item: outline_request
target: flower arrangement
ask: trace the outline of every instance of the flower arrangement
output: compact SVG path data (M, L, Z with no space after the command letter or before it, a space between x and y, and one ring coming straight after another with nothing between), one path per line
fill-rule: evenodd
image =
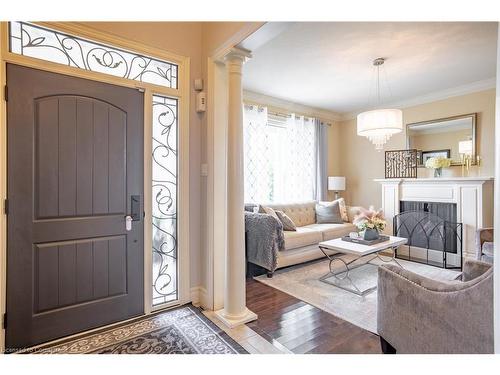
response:
M427 168L434 169L446 168L450 167L451 163L451 159L442 157L432 157L428 159L427 159L425 163L425 167Z
M382 209L375 211L374 207L370 206L368 210L362 208L359 214L355 216L353 223L360 231L364 231L368 229L374 229L378 231L382 231L386 226L387 223L384 217Z
M427 159L425 163L425 167L430 169L434 169L434 177L441 177L442 173L442 168L446 168L450 167L451 163L451 159L442 157L432 157L428 159Z

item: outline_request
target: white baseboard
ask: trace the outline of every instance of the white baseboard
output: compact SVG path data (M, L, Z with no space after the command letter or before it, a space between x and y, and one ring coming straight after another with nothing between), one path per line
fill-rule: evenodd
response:
M197 287L191 287L190 290L191 303L196 306L205 306L206 304L207 293L206 289L200 286L195 286Z

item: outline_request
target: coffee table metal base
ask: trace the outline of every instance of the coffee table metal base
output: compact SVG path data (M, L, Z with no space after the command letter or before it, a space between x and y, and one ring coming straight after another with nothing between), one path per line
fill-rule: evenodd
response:
M404 268L395 257L397 247L389 247L378 252L370 254L347 261L341 257L347 255L338 251L330 255L327 251L336 251L327 248L319 247L329 261L329 272L320 278L319 280L323 282L337 287L363 297L377 289L377 285L363 289L352 280L350 273L355 269L365 266L378 266L372 263L373 259L378 259L385 263L392 262L398 265L399 267ZM332 265L336 262L342 263L342 269L334 271L333 266ZM388 250L391 250L392 254L388 257L379 254ZM372 257L370 260L361 263L360 260L364 260L368 257ZM358 261L358 265L350 266Z

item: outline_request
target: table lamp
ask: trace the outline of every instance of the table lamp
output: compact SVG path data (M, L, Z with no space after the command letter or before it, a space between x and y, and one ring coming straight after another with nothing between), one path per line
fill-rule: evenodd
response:
M344 191L345 189L345 185L346 181L345 177L341 176L330 176L332 177L328 177L328 190L336 192L335 193L335 199L339 199L339 191Z

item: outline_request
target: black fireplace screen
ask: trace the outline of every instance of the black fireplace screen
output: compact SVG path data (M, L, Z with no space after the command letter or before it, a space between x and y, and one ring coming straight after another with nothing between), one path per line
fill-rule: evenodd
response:
M401 213L397 215L393 218L393 225L394 235L408 239L409 255L411 259L411 247L415 247L427 250L427 263L429 263L428 250L438 251L443 253L442 262L442 267L447 267L446 253L458 254L461 259L462 249L462 223L456 223L456 205L445 203L410 202L402 201L400 207Z

